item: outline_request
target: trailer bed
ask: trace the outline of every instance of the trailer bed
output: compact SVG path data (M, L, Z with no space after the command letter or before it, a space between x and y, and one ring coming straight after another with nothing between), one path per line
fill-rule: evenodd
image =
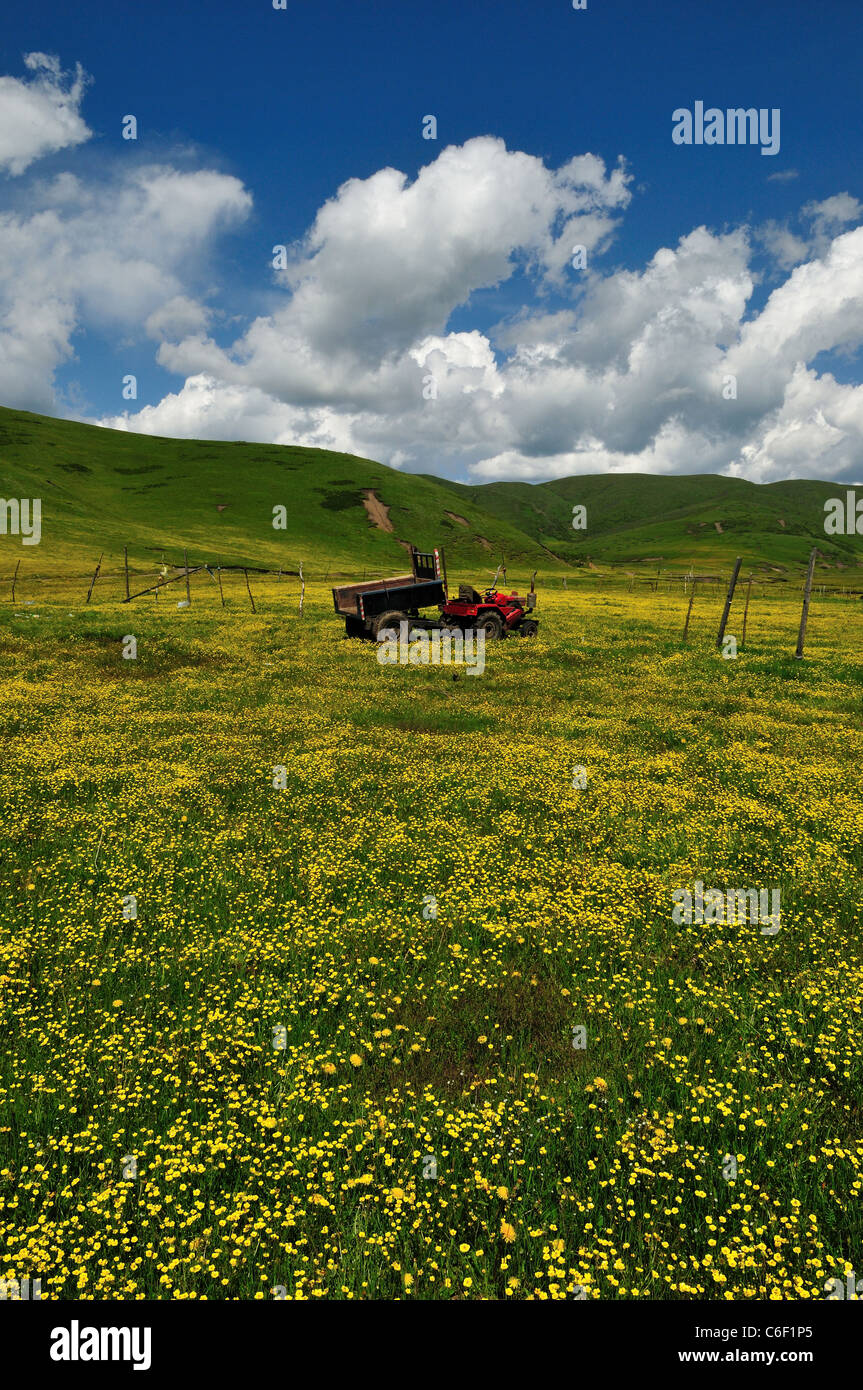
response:
M385 592L392 588L410 586L415 583L413 575L408 574L380 580L357 583L333 588L335 612L344 615L358 615L358 596L379 591Z
M348 636L373 636L382 615L391 613L417 617L419 609L443 605L447 600L446 572L443 551L422 552L411 546L412 573L334 587L332 591L335 612L344 618Z
M341 615L355 617L365 622L382 613L392 610L411 613L421 608L440 605L446 601L446 592L443 582L439 579L417 582L411 575L406 577L344 587L333 591L335 611Z

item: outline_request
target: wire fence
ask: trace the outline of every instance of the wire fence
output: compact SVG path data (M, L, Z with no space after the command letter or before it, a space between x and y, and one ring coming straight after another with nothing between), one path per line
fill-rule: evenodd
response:
M394 569L324 561L320 566L297 561L296 566L268 567L212 557L191 556L184 562L164 559L158 564L128 563L127 557L102 556L91 571L73 568L51 572L39 564L18 564L0 579L0 602L26 605L36 599L94 605L106 602L131 602L148 596L158 603L165 591L179 586L188 592L192 578L197 589L202 579L224 595L225 586L236 576L243 576L246 591L251 580L306 584L357 582L394 577ZM600 587L618 590L689 595L699 591L722 592L730 582L728 574L661 568L647 574L623 565L600 569L588 565L544 572L519 562L488 569L488 587L511 589L534 582L537 590L575 592L585 588ZM740 577L740 586L762 597L794 594L805 590L805 578L797 574L765 573L754 568ZM850 575L842 582L812 582L812 596L863 599L863 577Z

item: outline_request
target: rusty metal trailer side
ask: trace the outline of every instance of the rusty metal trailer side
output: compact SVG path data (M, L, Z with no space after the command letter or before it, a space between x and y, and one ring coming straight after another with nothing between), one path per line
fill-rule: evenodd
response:
M398 587L414 584L414 575L401 575L381 580L369 581L336 587L332 589L335 611L342 615L358 615L358 599L361 595L379 590L384 591L391 587Z
M382 615L392 613L408 616L416 616L420 608L444 604L447 599L446 573L443 549L437 549L432 552L422 552L411 546L412 574L399 575L336 587L332 589L335 612L345 618L346 631L349 636L374 636L377 622Z

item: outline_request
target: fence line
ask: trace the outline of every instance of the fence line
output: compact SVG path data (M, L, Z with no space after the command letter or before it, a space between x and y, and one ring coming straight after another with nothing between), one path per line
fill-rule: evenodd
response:
M161 567L162 579L135 593L130 593L130 578L152 574L152 569L130 565L126 547L115 569L104 564L104 554L98 559L93 572L26 573L18 557L13 573L1 576L0 585L11 585L11 603L22 602L18 595L22 586L55 584L66 587L80 581L83 589L89 579L89 587L81 597L83 603L99 602L98 595L111 601L129 602L177 581L206 569L218 580L223 607L222 572L273 578L290 577L299 579L301 588L306 583L334 583L355 578L359 569L365 579L387 578L393 574L392 567L379 569L359 566L348 569L335 569L330 559L320 571L303 562L295 569L226 563L221 559L163 563ZM696 586L719 589L728 585L728 576L719 574L695 574L693 570L661 571L654 575L638 574L622 567L600 572L579 565L564 573L559 572L536 577L536 588L575 595L582 588L605 587L633 592L637 590L670 594L695 592ZM746 581L747 601L755 589L761 597L793 593L799 585L805 588L805 580L796 575L758 575L750 573ZM810 583L812 596L863 599L863 589L849 574L849 584ZM117 595L110 593L110 580L119 579ZM521 579L509 579L509 586L517 588ZM529 581L530 569L524 575L525 586ZM176 572L165 578L167 568Z

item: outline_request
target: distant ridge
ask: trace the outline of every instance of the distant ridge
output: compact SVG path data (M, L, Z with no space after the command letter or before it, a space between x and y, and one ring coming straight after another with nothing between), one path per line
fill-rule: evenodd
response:
M734 555L742 554L745 568L776 575L795 575L816 545L823 557L819 569L838 583L860 584L863 536L827 536L823 530L825 500L845 493L846 486L810 480L760 485L710 474L667 477L639 474L590 475L537 484L512 482L472 485L396 470L374 461L327 450L238 442L198 441L134 434L0 407L0 492L4 498L42 498L42 539L39 547L22 547L17 536L0 535L4 574L19 556L31 572L80 572L103 552L116 558L127 545L132 565L152 568L154 559L208 558L266 568L294 568L298 560L335 571L404 569L406 544L445 545L450 566L466 576L493 571L502 553L511 565L563 572L570 566L726 570ZM573 506L587 508L587 530L572 530ZM273 529L273 507L286 508L286 530Z

